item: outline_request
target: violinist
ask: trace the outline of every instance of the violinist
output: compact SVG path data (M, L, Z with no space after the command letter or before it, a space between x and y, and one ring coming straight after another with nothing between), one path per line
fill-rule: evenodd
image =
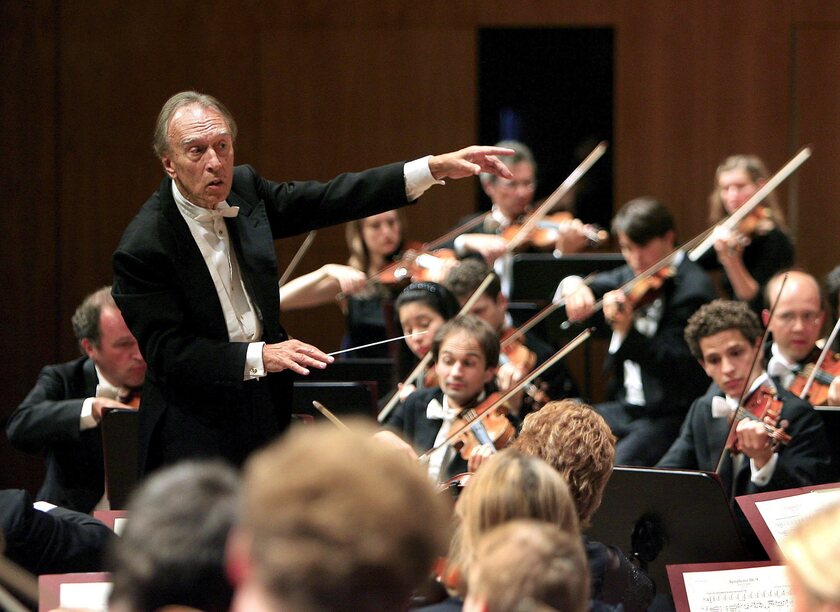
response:
M453 295L445 286L432 282L420 282L411 284L400 293L395 303L395 309L404 335L409 336L405 340L406 345L414 357L422 360L431 349L436 333L444 323L456 315L458 311L458 305ZM433 367L419 376L416 384L402 385L399 390L403 401L418 388L437 386L437 379ZM425 332L421 335L410 335Z
M558 296L566 301L566 311L570 321L583 321L593 314L596 299L603 298L603 316L613 332L604 369L612 374L606 402L595 405L595 410L604 417L617 438L616 463L622 465L654 465L673 442L691 401L706 389L708 380L693 358L682 336L687 319L696 309L714 298L713 287L707 275L681 252L676 252L671 276L664 274L653 277L659 281L658 291L652 287L642 296L635 289L627 295L622 287L675 250L676 232L673 218L665 206L653 198L643 197L627 202L615 216L612 226L627 264L612 271L601 273L586 282L578 277L567 277L558 288Z
M762 290L773 274L794 264L794 249L785 229L784 217L775 193L771 192L751 216L747 216L736 231L719 233L713 251L709 250L699 261L705 269L723 268L725 275L721 282L724 294L731 299L746 301L758 313L762 306ZM770 176L765 164L760 158L752 155L735 155L727 158L716 170L714 187L709 198L709 219L714 225L737 210L759 190Z
M685 330L685 338L693 354L714 383L706 394L693 403L682 427L680 435L657 466L715 471L728 436L731 417L743 393L745 405L749 404L754 394L765 394L773 400L769 405L776 414L775 423L763 422L759 413L736 424L735 451L726 450L719 476L732 496L812 485L831 481L830 450L821 418L809 405L784 389L778 379L768 375L755 353L761 350L762 329L757 316L742 302L718 300L702 307L691 317ZM774 444L765 423L783 429L790 437L788 444Z
M801 390L807 377L804 366L817 360L820 352L816 345L817 340L821 337L825 319L820 287L814 276L802 271L791 271L777 273L768 283L765 290L765 296L768 308L762 311L762 320L772 334L772 341L767 368L768 372L779 380L784 388L789 389L794 385L796 390ZM780 291L786 273L787 279L780 294ZM774 311L771 319L770 312Z
M534 198L537 182L537 165L531 150L523 143L513 140L504 140L497 145L514 150L514 155L501 159L513 175L511 179L502 179L490 173L481 173L480 180L482 188L492 203L491 209L481 225L456 238L452 246L460 257L475 252L491 265L508 251L507 240L500 235L508 229L523 223L534 207ZM581 251L591 242L592 228L583 224L580 220L570 218L557 223L556 241L546 248L565 253ZM504 277L497 264L497 273ZM469 217L461 220L459 224L468 221Z
M290 281L280 288L280 310L292 310L313 307L336 302L337 297L342 296L338 303L346 318L346 333L342 343L342 349L384 340L389 336L382 304L393 299L395 288L367 280L396 259L402 251L404 218L402 212L393 210L346 223L347 246L350 253L348 265L326 264L319 269ZM389 356L388 345L379 345L356 352L353 357L368 358Z
M530 332L521 340L503 348L497 375L497 387L504 392L535 367L540 365L556 352L545 340ZM508 300L502 292L499 280L495 278L475 303L469 313L485 321L494 330L501 341L514 330L508 310ZM460 304L464 305L490 271L480 260L464 260L460 266L451 270L445 282ZM578 388L572 376L562 363L558 363L544 374L537 384L547 399L560 399L578 396ZM520 420L529 412L539 408L539 403L533 392L523 398L521 406L510 406Z
M439 386L416 391L401 405L397 407L385 424L401 434L418 449L423 450L435 447L442 443L463 411L472 408L486 396L486 389L494 379L499 356L499 341L487 324L472 316L457 316L442 326L436 335L431 348ZM444 446L431 454L428 465L429 476L435 480L442 480L467 470L467 462L453 446Z

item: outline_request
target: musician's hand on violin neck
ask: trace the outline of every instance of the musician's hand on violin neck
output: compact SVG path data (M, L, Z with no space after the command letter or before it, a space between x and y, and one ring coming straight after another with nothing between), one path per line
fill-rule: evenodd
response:
M736 429L737 445L738 449L748 457L754 461L757 469L761 469L771 458L774 452L771 443L770 437L763 423L759 421L747 419L742 419L738 424Z
M511 149L498 147L473 145L454 152L437 155L429 159L429 168L433 177L437 180L448 178L457 179L477 175L482 172L491 173L505 179L511 179L512 175L509 169L499 160L497 156L511 155L515 152Z
M827 397L827 404L833 406L840 406L840 377L835 377L832 381L829 386Z
M367 275L363 272L349 266L337 264L326 264L323 268L324 273L338 283L340 291L343 295L351 295L366 287Z
M634 312L632 304L622 290L614 290L604 295L603 302L604 317L613 330L619 333L626 333L632 325Z
M588 246L590 239L586 232L586 228L582 222L578 219L574 219L561 223L557 229L557 239L555 245L555 250L564 254L581 252Z
M468 460L468 472L476 472L479 468L482 465L494 455L498 452L492 444L484 444L479 446L475 447Z
M290 340L274 344L264 344L262 353L264 366L267 372L279 372L287 369L302 375L308 375L310 371L306 368L313 367L323 369L334 361L334 358L324 353L316 347L297 340Z
M492 264L495 260L507 253L507 243L502 237L491 234L465 234L461 238L463 249L470 252L479 253L485 260L488 264Z
M594 295L589 287L581 281L574 287L564 288L564 297L566 305L566 313L570 321L579 321L587 319L592 314L595 301Z

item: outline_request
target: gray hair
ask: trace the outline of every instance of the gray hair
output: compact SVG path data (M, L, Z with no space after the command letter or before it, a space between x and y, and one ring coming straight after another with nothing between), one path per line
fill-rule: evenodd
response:
M194 91L183 91L172 96L164 104L158 116L153 139L153 148L156 154L161 159L169 150L168 127L173 116L178 109L194 104L217 111L225 120L231 133L231 138L235 142L237 134L237 125L232 115L228 110L219 100L212 96Z
M103 307L118 308L111 294L111 286L104 286L87 296L78 307L71 318L74 334L79 343L84 339L88 339L94 346L98 347L101 339L100 318Z
M519 162L525 162L530 164L536 176L537 166L532 151L524 144L515 140L502 140L493 146L500 147L509 148L514 150L514 154L509 156L500 156L499 158L509 170ZM482 184L492 183L496 181L496 175L489 173L481 173L480 180Z

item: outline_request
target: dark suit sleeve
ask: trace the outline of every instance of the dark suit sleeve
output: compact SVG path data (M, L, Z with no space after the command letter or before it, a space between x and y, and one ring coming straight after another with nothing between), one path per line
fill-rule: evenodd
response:
M80 434L80 421L83 399L66 399L67 395L65 382L57 368L48 365L40 373L35 385L24 400L9 418L6 429L7 434L12 445L22 451L37 453L55 442L70 441L78 441Z
M700 411L709 410L709 406L702 397L693 402L683 423L678 437L655 467L690 469L699 469L696 447L698 436L705 442L705 435L704 430L696 431L696 421L700 420Z
M60 508L45 512L33 508L28 493L18 490L0 491L0 527L5 533L7 543L6 554L8 558L34 574L43 574L102 571L103 567L102 561L103 553L114 534L108 527L88 515Z
M281 238L375 214L407 205L404 171L404 162L399 162L357 173L344 173L325 183L315 181L276 183L263 178L250 166L243 167L250 173L258 197L264 201L274 237Z

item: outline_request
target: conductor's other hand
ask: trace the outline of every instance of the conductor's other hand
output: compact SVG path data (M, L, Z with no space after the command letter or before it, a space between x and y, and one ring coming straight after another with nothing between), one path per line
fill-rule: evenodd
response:
M309 374L308 366L323 369L334 361L333 357L329 356L314 346L295 340L289 340L280 343L264 345L262 354L264 366L267 372L278 372L288 369L299 374L305 375Z
M512 175L509 169L498 159L498 155L514 155L513 149L498 147L473 145L457 151L434 156L429 159L429 168L435 180L441 180L447 178L457 179L477 175L482 172L490 173L505 179L511 179Z

